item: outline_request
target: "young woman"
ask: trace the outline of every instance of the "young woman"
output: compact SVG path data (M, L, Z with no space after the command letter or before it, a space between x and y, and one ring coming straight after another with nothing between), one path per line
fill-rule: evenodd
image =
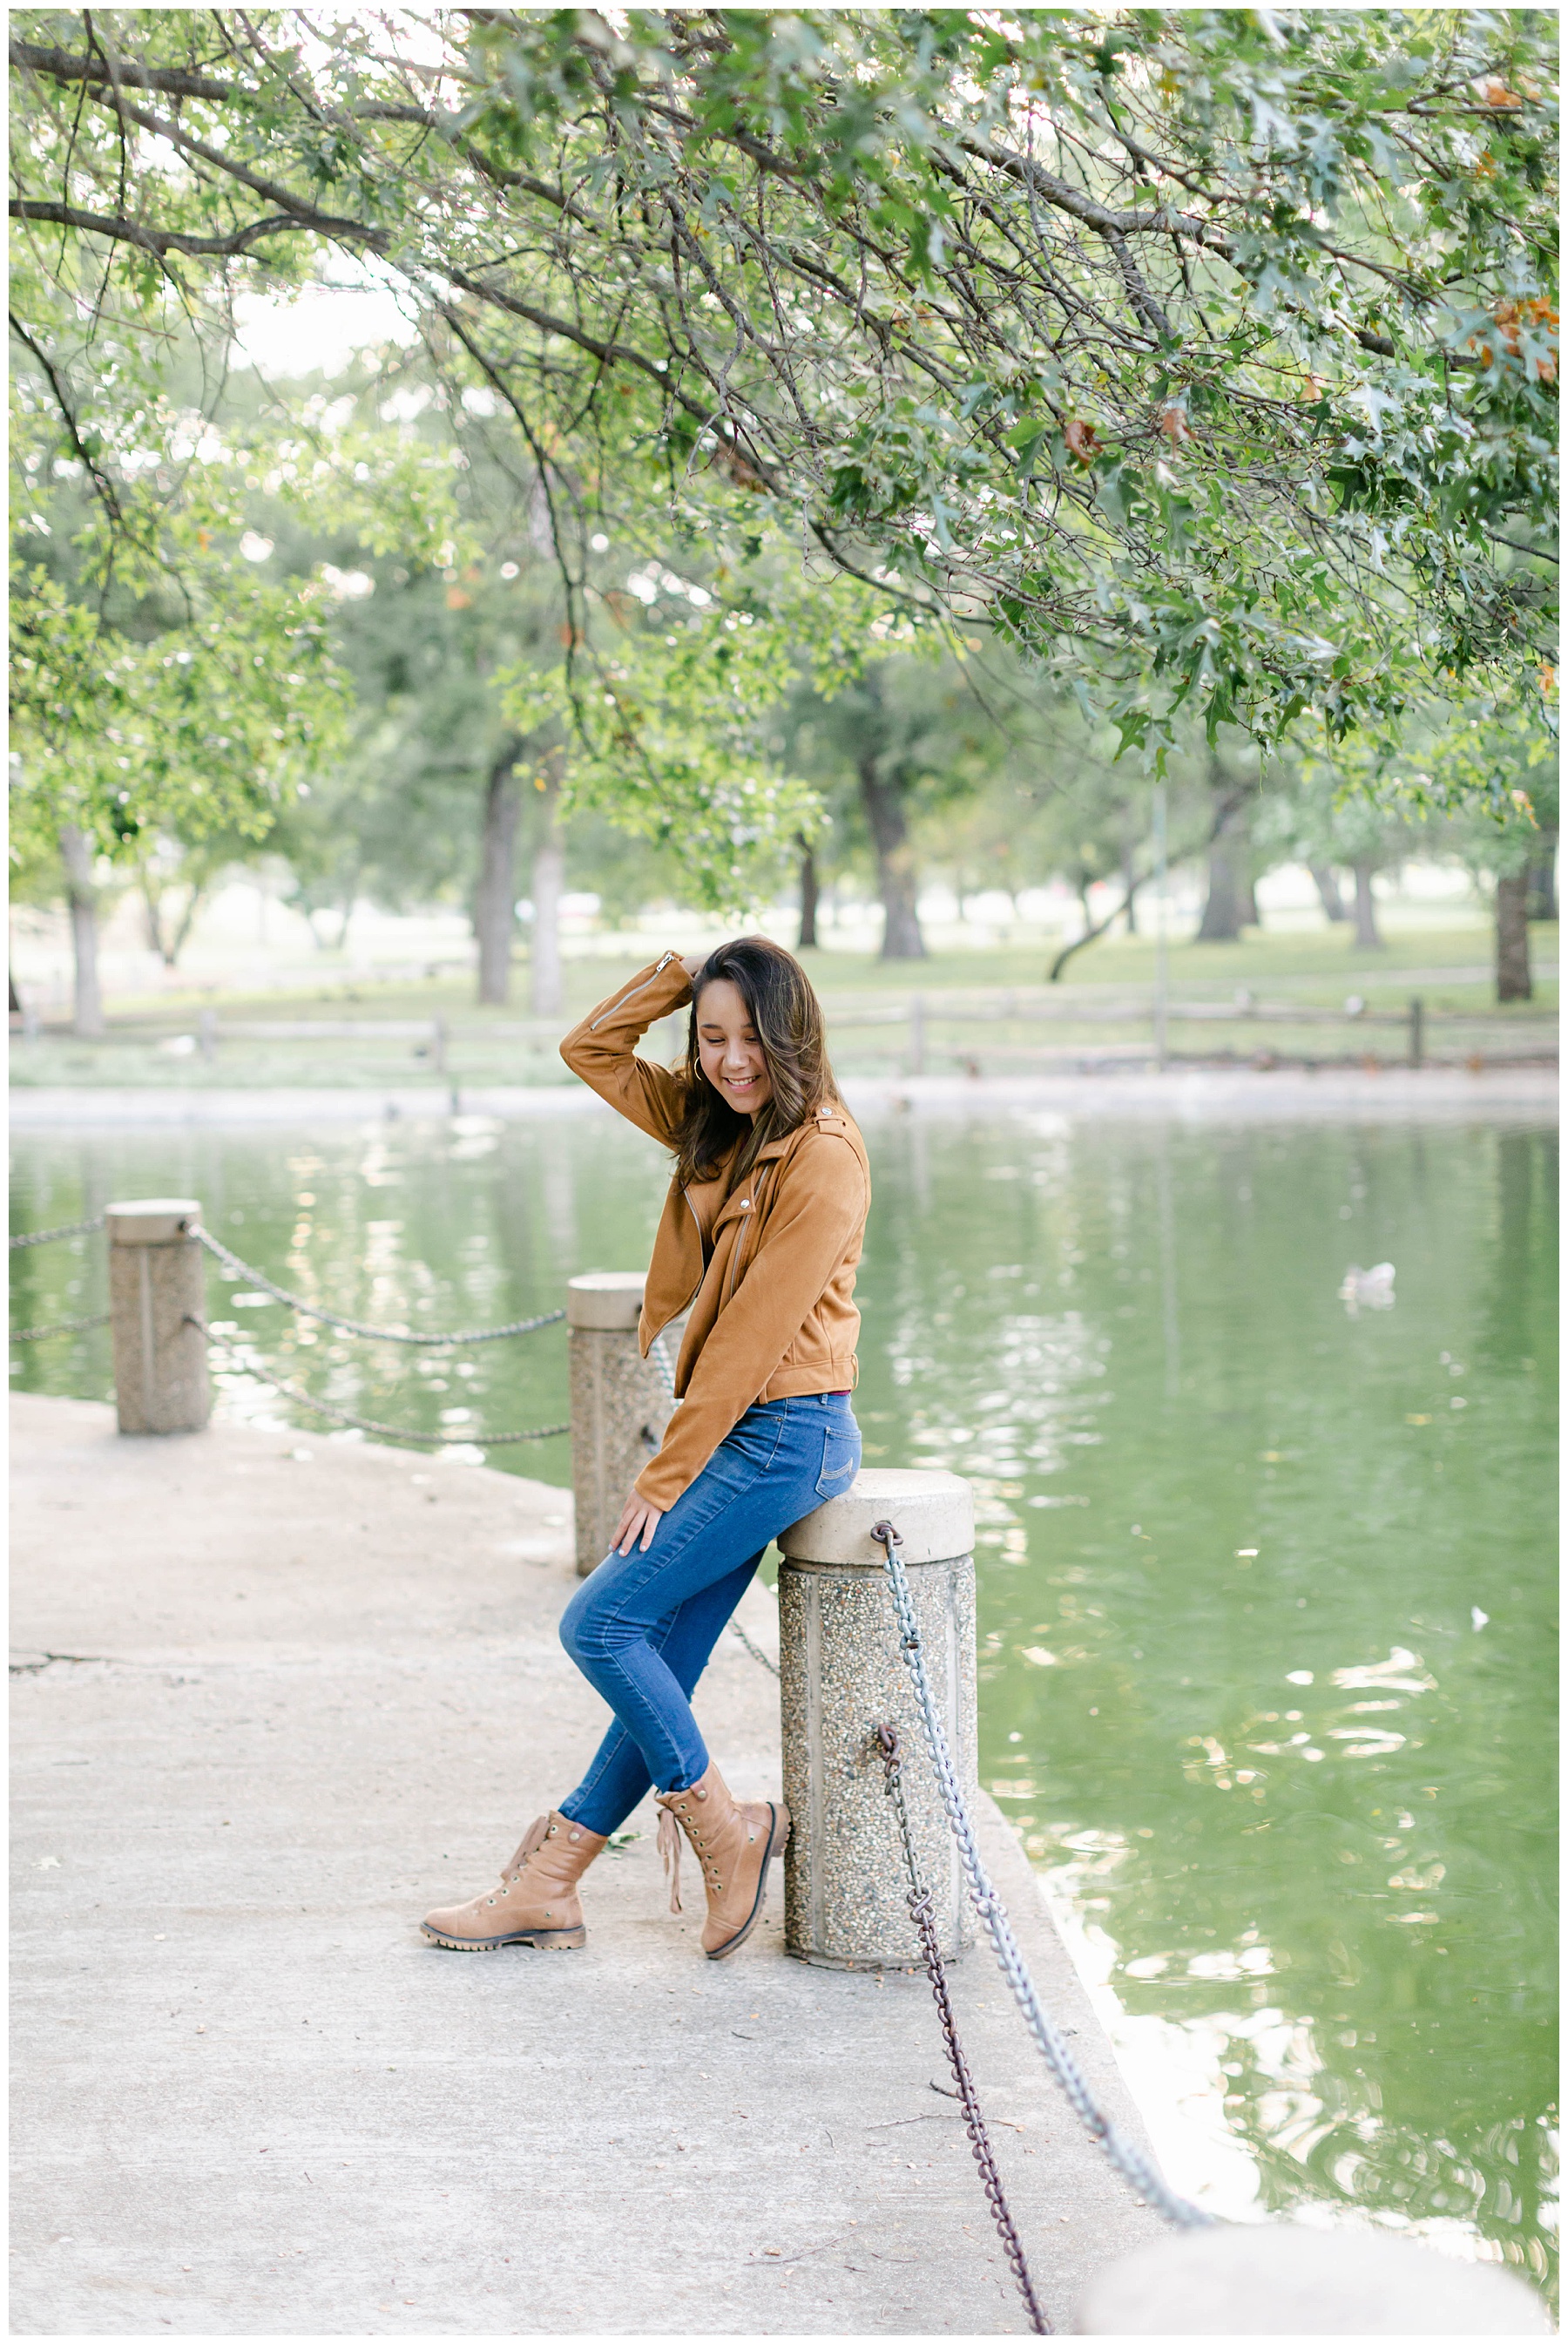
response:
M787 950L754 935L685 959L669 951L579 1024L560 1046L565 1062L630 1121L670 1148L676 1163L645 1288L638 1342L644 1356L665 1325L689 1310L674 1379L679 1400L658 1451L628 1493L611 1552L578 1591L561 1622L563 1645L616 1715L581 1783L528 1832L495 1893L427 1917L426 1937L454 1949L580 1946L587 1941L577 1886L584 1871L652 1786L660 1806L659 1847L675 1872L683 1831L700 1865L709 1908L700 1943L709 1960L733 1953L760 1915L769 1864L789 1835L782 1804L736 1802L709 1754L690 1704L699 1675L771 1539L854 1480L861 1442L850 1405L859 1318L852 1295L870 1192L866 1149L839 1096L826 1054L821 1011L805 973ZM690 997L686 1062L673 1073L633 1054L640 1035Z

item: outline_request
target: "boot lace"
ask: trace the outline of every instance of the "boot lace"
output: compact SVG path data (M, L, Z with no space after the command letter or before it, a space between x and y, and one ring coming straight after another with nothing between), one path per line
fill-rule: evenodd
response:
M523 1867L528 1858L543 1843L548 1832L549 1817L548 1813L538 1816L528 1827L522 1841L504 1869L502 1876L503 1885L509 1885Z
M678 1915L683 1910L679 1894L679 1872L683 1834L671 1809L661 1805L656 1844L666 1875L670 1883L669 1912Z

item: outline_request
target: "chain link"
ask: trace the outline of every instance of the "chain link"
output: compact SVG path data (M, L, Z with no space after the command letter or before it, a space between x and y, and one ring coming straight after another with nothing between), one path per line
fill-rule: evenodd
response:
M777 1678L780 1675L779 1667L755 1642L738 1619L732 1617L729 1623L729 1628L750 1656Z
M561 1308L492 1329L429 1334L391 1329L349 1319L288 1292L235 1253L206 1229L198 1227L191 1232L209 1253L296 1312L357 1337L424 1348L479 1344L525 1334L561 1321L567 1314Z
M381 1423L316 1398L257 1364L228 1356L226 1371L253 1375L301 1407L356 1429L411 1446L427 1448L468 1445L488 1448L551 1438L569 1431L568 1422L522 1430L488 1434L471 1430L432 1435ZM185 1320L211 1340L205 1324L188 1313Z
M9 1249L13 1251L35 1247L94 1232L105 1226L106 1215L101 1214L95 1217L48 1230L10 1237L8 1242Z
M1070 2049L1040 2002L1004 1907L985 1870L949 1750L927 1671L907 1574L896 1550L902 1541L890 1521L875 1523L870 1534L882 1545L900 1635L900 1649L911 1678L940 1791L967 1878L971 1903L991 1941L995 1956L1033 2038L1072 2108L1091 2136L1103 2146L1110 2159L1147 2203L1181 2228L1208 2227L1214 2218L1172 2190L1152 2162L1122 2135L1101 2107Z
M15 1343L37 1341L59 1335L80 1333L110 1324L110 1313L67 1319L49 1325L12 1331L8 1339Z
M886 1723L876 1729L876 1741L881 1753L887 1792L892 1803L902 1843L910 1888L906 1901L917 1930L973 2154L1007 2262L1023 2299L1034 2334L1055 2332L1038 2300L1022 2247L1010 2208L957 2028L934 1919L931 1892L921 1881L901 1776L902 1754L897 1727Z

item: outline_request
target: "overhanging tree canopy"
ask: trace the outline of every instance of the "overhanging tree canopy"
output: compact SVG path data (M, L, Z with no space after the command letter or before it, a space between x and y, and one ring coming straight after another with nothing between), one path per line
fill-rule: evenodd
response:
M651 469L699 530L712 512L710 472L822 564L866 575L916 606L996 626L1024 649L1094 680L1130 739L1153 738L1183 701L1271 739L1309 708L1337 732L1398 713L1414 682L1476 675L1515 691L1552 660L1555 311L1553 22L1544 12L957 12L791 11L16 12L13 202L32 282L127 271L149 307L203 280L305 276L333 250L389 271L510 409L552 490L558 554L574 594L605 481Z

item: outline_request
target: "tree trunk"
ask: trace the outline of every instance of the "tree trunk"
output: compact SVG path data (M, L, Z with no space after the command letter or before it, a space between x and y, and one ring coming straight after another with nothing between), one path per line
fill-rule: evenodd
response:
M1376 951L1382 949L1382 940L1377 927L1375 901L1372 891L1373 864L1363 858L1353 863L1354 884L1354 945L1357 949Z
M1498 877L1495 896L1496 995L1498 1003L1529 1000L1533 995L1527 912L1529 880L1528 869L1523 868L1515 874Z
M800 909L799 948L809 948L818 946L819 880L813 850L802 834L798 839L800 858L799 865Z
M137 874L143 898L148 943L168 970L174 970L189 938L206 892L205 884L186 882L186 903L170 928L165 922L165 905L168 891L158 886L144 865ZM314 941L316 937L313 919L310 923Z
M1555 864L1558 836L1555 829L1543 826L1537 851L1528 864L1528 917L1533 920L1555 922L1558 918Z
M97 965L96 909L93 876L93 855L85 836L73 825L65 825L59 834L66 879L66 894L72 929L75 966L74 1032L82 1036L100 1036L105 1029Z
M1197 942L1238 942L1245 907L1241 864L1242 842L1223 829L1211 844L1208 862L1208 892Z
M546 773L541 825L532 864L531 889L534 909L531 951L531 1007L535 1015L558 1015L565 1005L560 945L560 908L565 870L565 844L558 815L561 782L558 756Z
M1125 935L1133 935L1138 933L1136 912L1136 896L1133 885L1134 874L1133 847L1130 844L1124 851L1121 866L1121 878L1127 895L1124 918Z
M170 932L161 930L158 948L166 968L173 971L176 966L180 953L188 940L202 901L204 891L193 885L188 888L186 903Z
M162 923L162 891L154 881L146 865L138 866L137 880L143 901L146 935L149 947L167 967L174 964L165 942Z
M928 957L917 914L918 883L903 804L897 783L880 776L874 757L868 756L859 763L859 774L862 799L876 854L879 891L884 907L885 922L880 957L890 961Z
M345 951L351 921L357 905L358 881L361 874L361 866L357 860L353 877L344 890L341 907L341 920L334 949L338 952Z
M1332 924L1344 923L1349 915L1339 886L1337 875L1332 866L1327 864L1310 864L1309 868L1326 917Z
M1256 895L1254 881L1249 876L1243 879L1240 890L1241 924L1261 927L1261 924Z
M191 884L188 888L187 899L167 948L166 964L171 969L176 966L179 956L190 938L198 914L205 901L206 888L205 884Z
M519 745L514 739L502 749L491 769L486 792L479 873L475 897L474 923L479 948L478 999L482 1005L503 1005L508 997L512 938L515 917L515 857L520 803L515 768Z

